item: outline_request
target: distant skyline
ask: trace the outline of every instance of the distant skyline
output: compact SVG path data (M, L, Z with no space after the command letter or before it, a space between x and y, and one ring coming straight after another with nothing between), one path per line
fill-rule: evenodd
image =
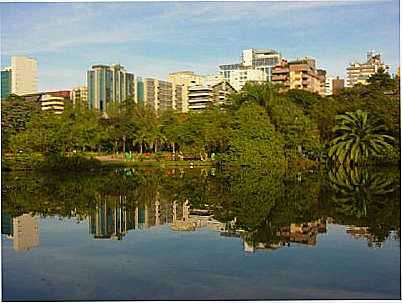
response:
M286 58L290 60L306 56L316 58L318 68L326 69L328 75L345 77L347 64L354 61L365 62L367 51L372 50L382 53L384 62L391 65L391 73L399 66L399 0L369 1L319 1L275 2L142 2L70 3L0 3L1 19L1 67L9 66L11 55L22 55L37 58L38 65L39 90L68 89L85 84L86 71L94 64L108 64L119 63L137 76L167 79L169 72L188 70L201 74L217 73L219 65L239 62L242 49L252 48L269 48L277 50Z

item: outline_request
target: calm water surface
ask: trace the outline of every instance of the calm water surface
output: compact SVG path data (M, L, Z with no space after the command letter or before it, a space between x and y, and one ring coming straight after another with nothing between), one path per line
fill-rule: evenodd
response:
M122 300L309 299L400 299L400 204L399 171L349 171L337 169L320 173L287 173L238 171L222 172L213 169L195 170L183 170L177 169L144 171L121 169L97 174L58 176L35 173L3 175L2 231L3 301L75 300Z

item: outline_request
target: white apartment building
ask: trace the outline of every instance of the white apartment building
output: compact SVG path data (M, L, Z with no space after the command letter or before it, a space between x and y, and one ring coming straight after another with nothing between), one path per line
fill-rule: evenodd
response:
M45 111L47 110L51 110L56 114L62 114L64 110L64 98L62 97L53 96L50 94L44 94L46 95L42 95L40 101L41 105L41 109Z
M274 50L268 49L247 49L243 50L240 63L221 65L219 66L221 75L225 78L223 79L227 81L234 87L236 86L241 88L244 84L239 86L239 83L233 82L231 81L239 81L239 79L235 80L234 79L239 77L239 71L252 70L258 72L251 72L249 76L247 74L248 80L242 82L251 81L271 81L272 77L272 71L275 66L281 62L282 58L280 53ZM260 80L263 74L264 74L264 78Z
M248 81L255 82L261 82L266 81L266 74L264 71L255 69L238 69L240 70L235 70L230 73L229 83L238 91L242 89L242 88Z
M37 75L37 62L35 59L22 56L11 56L11 67L7 68L11 71L11 93L18 95L37 93L38 80Z
M325 95L328 96L332 95L333 93L333 80L336 78L332 77L328 77L330 76L326 77L325 82Z
M80 103L84 105L87 105L88 99L88 90L86 86L82 86L80 87L76 87L71 90L71 93L70 98L72 101L74 105Z

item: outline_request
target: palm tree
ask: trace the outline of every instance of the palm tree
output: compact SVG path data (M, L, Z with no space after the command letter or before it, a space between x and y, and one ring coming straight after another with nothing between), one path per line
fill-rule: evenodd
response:
M389 142L395 139L391 136L384 134L385 129L384 125L379 123L379 120L372 116L366 111L358 110L355 112L346 112L345 114L337 115L336 118L337 123L333 130L338 136L330 142L330 147L328 153L329 157L334 161L338 161L343 164L364 164L372 156L378 156L392 148L392 146Z

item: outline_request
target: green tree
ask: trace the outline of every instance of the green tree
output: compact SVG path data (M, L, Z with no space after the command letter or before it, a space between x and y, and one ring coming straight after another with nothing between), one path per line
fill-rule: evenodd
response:
M253 102L243 104L235 114L234 129L232 133L226 159L232 162L240 165L259 166L270 166L283 167L284 156L283 147L284 145L283 138L280 133L276 132L274 127L270 122L270 120L265 111L261 106Z
M337 124L333 130L338 136L330 142L330 146L328 154L334 161L347 164L364 164L373 156L378 156L391 150L392 146L389 142L394 141L393 137L389 136L384 133L385 129L384 125L379 122L379 120L372 116L371 117L367 111L358 110L355 112L348 112L344 114L336 116Z

